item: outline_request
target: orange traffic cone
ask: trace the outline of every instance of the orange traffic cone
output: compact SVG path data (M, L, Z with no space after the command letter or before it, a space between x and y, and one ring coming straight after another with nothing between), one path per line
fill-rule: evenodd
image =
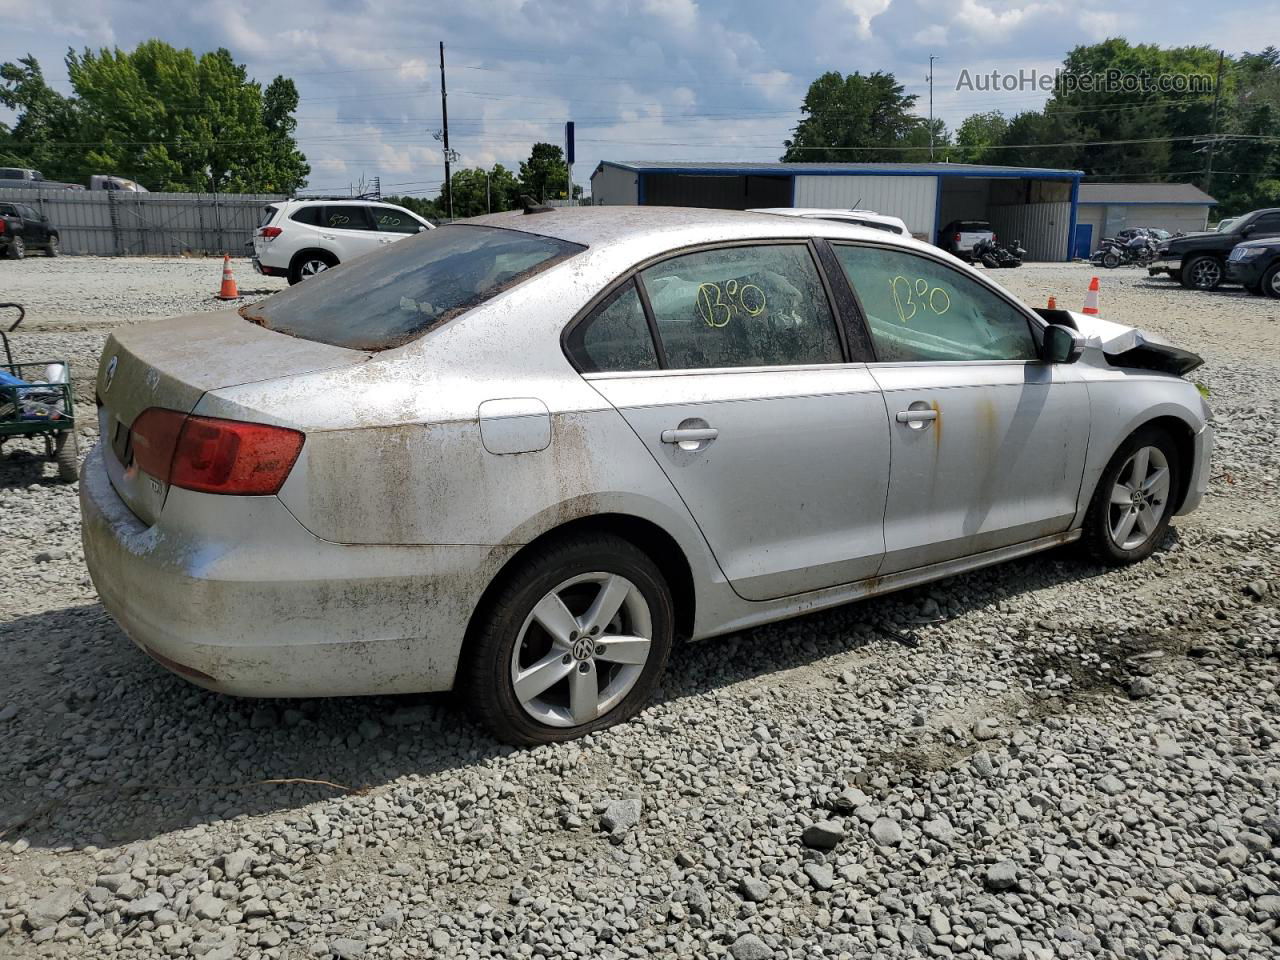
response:
M1053 310L1057 309L1055 296L1051 295L1048 297L1047 309Z
M1099 278L1095 275L1091 279L1082 313L1095 316L1100 314L1099 291Z
M223 273L220 292L217 294L217 298L223 300L231 300L240 298L238 291L237 285L232 272L229 255L224 255L224 260Z

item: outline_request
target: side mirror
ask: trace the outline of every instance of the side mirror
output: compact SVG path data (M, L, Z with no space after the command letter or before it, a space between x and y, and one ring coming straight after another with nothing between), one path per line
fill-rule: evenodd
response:
M1042 352L1043 361L1050 363L1073 363L1079 359L1083 351L1084 339L1077 331L1060 324L1050 324L1045 331Z

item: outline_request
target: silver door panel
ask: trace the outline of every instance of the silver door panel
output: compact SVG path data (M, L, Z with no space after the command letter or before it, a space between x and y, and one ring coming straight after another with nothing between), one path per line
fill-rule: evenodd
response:
M865 365L622 377L593 377L590 382L620 411L680 493L736 593L749 600L764 600L850 582L876 574L884 549L882 525L889 460L889 437L883 400Z
M1090 427L1088 394L1079 374L1067 365L1013 362L873 364L871 371L884 390L892 437L892 469L885 518L886 556L881 575L1056 534L1069 528L1076 509ZM914 412L936 413L935 419L918 419Z

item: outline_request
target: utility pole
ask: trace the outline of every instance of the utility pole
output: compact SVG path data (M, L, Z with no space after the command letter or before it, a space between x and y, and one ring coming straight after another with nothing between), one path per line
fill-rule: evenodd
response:
M451 157L450 153L447 111L447 98L445 74L445 65L444 44L441 40L439 44L441 84L441 95L445 184L446 207L449 218L453 220L453 203L451 179Z
M486 178L486 213L492 213L491 204L490 172L486 170L485 174Z
M930 161L934 161L934 133L933 110L933 85L934 75L933 64L937 57L935 56L930 56L929 61L929 73L927 78L929 86L929 132L930 154Z
M1211 126L1211 138L1209 142L1203 190L1206 193L1211 195L1214 155L1218 134L1218 115L1221 91L1224 56L1224 51L1220 51L1215 86Z

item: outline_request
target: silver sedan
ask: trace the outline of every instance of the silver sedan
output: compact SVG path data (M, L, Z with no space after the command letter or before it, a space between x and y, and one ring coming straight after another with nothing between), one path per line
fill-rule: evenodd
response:
M312 696L455 690L498 737L524 745L576 737L634 715L652 694L675 641L712 636L918 584L1078 540L1104 564L1140 561L1156 548L1173 516L1194 509L1204 492L1212 436L1207 408L1185 375L1200 359L1139 331L1088 316L1029 308L968 266L928 245L875 230L820 220L688 209L597 207L497 214L421 234L245 308L123 328L108 340L97 377L101 439L82 470L85 555L103 603L138 646L167 668L210 689L247 696Z

